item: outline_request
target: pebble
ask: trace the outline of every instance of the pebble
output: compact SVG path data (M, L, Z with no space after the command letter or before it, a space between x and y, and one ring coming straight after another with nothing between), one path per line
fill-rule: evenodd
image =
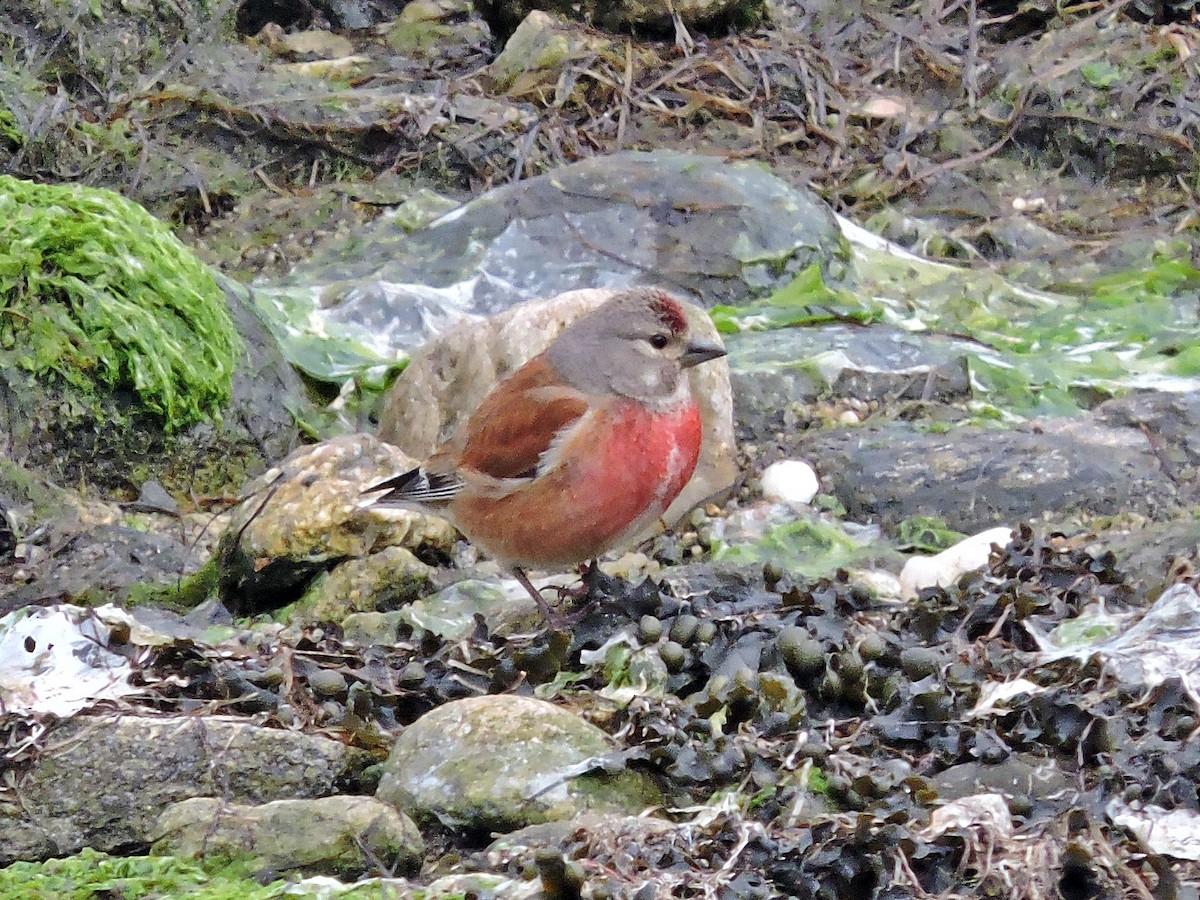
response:
M659 647L659 655L669 672L678 672L683 670L687 661L687 655L682 645L674 641L669 640Z
M763 471L760 480L763 497L769 500L802 505L809 504L819 491L820 485L816 472L808 463L798 460L783 460L772 464Z
M691 642L696 632L699 622L696 616L689 614L683 614L676 617L670 629L669 634L671 640L685 646Z
M910 647L903 650L900 655L900 664L906 676L913 681L918 681L935 674L939 671L941 664L941 658L936 650L923 647Z
M345 695L348 689L347 678L341 673L332 669L319 669L308 676L308 683L310 688L316 696L331 697Z

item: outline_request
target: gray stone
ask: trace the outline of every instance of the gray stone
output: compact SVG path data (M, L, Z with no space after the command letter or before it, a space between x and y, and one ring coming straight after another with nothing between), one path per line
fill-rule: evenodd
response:
M926 433L902 421L806 434L796 441L794 449L816 466L825 489L836 496L853 520L894 525L911 516L939 516L955 530L971 533L993 526L1040 519L1049 511L1058 519L1138 513L1153 519L1170 519L1184 507L1177 486L1163 472L1144 436L1135 429L1108 427L1088 417L1042 419L1015 430L962 427L943 434Z
M261 803L280 799L317 797L328 794L369 761L368 755L329 738L258 726L233 718L168 716L163 718L77 716L52 731L28 770L14 773L14 786L0 801L0 863L72 854L86 846L105 851L148 845L153 824L166 805L194 797L220 797L234 803Z
M1200 392L1170 393L1148 392L1135 394L1105 402L1096 409L1097 418L1105 424L1132 428L1144 433L1149 446L1158 454L1161 463L1173 479L1195 483L1200 477L1200 442L1195 439L1200 430Z
M848 249L833 213L814 193L793 187L757 163L731 163L715 157L661 150L598 156L498 188L415 231L387 218L296 268L281 285L302 288L305 297L320 292L321 306L312 316L360 330L370 343L411 351L462 318L495 314L520 302L586 288L662 287L697 298L705 307L766 295L816 263L829 285L838 284L847 267Z
M239 860L258 871L278 872L300 870L308 874L342 875L353 878L383 866L389 871L417 869L424 851L424 841L409 817L372 797L338 795L312 799L281 800L259 805L228 804L217 798L194 798L167 806L153 829L154 852L194 859Z
M617 749L607 734L570 712L543 701L512 695L495 695L452 701L426 714L402 733L389 758L376 796L422 821L437 820L448 826L505 831L531 824L571 817L588 810L635 812L656 804L661 798L649 777L623 768L613 774L590 771Z
M739 437L755 441L769 441L778 432L788 433L809 414L809 405L821 399L844 398L865 401L927 400L946 404L972 397L966 367L967 354L977 349L966 340L932 334L916 333L880 323L867 328L833 324L806 328L793 328L735 334L726 337L735 404L734 412Z
M1015 753L994 764L971 762L954 765L932 777L930 781L941 801L953 801L985 793L999 793L1006 798L1011 808L1027 812L1033 806L1044 807L1038 816L1061 813L1079 801L1079 786L1076 778L1065 772L1054 760L1026 754Z

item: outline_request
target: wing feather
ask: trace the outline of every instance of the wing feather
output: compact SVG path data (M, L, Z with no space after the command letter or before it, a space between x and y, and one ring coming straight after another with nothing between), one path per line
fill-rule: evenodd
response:
M414 504L427 504L434 505L448 503L463 489L464 482L452 473L431 473L419 467L364 489L362 494L373 494L380 491L387 492L371 499L371 505L382 506L408 506Z
M538 473L545 454L551 450L560 434L584 416L589 408L587 398L577 390L563 385L551 365L542 356L534 359L489 394L467 423L465 430L454 442L461 448L457 454L458 469L471 469L495 479L532 478Z

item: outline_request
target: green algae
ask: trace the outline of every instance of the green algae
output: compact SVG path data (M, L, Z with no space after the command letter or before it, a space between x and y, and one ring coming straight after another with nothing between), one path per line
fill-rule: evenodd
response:
M170 433L216 417L231 397L233 368L241 350L222 291L207 268L161 223L136 204L110 191L70 185L41 185L0 175L0 362L70 391L72 405L63 410L100 417L99 396L131 389L145 409L159 416Z
M85 848L76 856L53 859L38 863L18 862L0 870L0 900L90 900L97 897L117 897L129 900L186 897L196 900L265 900L286 895L288 886L283 881L264 886L233 871L211 873L202 866L171 857L117 857Z
M830 288L813 266L771 296L742 307L717 306L711 313L719 329L725 334L844 322L867 326L876 323L961 341L974 399L1009 413L1021 415L1070 414L1112 395L1139 389L1200 390L1200 270L1181 254L1165 251L1140 268L1110 274L1085 283L1061 285L1056 292L1036 291L1006 281L995 273L934 262L867 243L856 243L856 272L850 288Z
M773 527L754 543L727 544L720 542L714 543L711 562L726 564L751 564L774 563L786 571L814 578L827 575L839 568L851 566L877 554L879 548L866 546L849 535L834 523L802 519Z
M766 298L739 306L717 305L709 313L721 334L732 334L747 330L764 330L847 321L865 324L883 319L885 306L845 289L833 289L826 285L819 264L815 263L805 268L796 278Z
M897 527L896 541L898 547L906 552L918 551L928 553L935 553L950 547L968 536L951 529L941 517L914 516L901 521Z

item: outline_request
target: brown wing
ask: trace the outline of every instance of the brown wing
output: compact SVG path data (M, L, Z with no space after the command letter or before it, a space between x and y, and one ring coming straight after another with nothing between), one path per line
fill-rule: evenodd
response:
M455 444L461 447L457 460L457 467L472 469L495 478L532 477L536 472L540 457L551 445L557 435L584 415L588 409L587 399L577 391L562 384L556 373L542 355L532 360L493 390L484 400L465 426L465 433L456 436Z

